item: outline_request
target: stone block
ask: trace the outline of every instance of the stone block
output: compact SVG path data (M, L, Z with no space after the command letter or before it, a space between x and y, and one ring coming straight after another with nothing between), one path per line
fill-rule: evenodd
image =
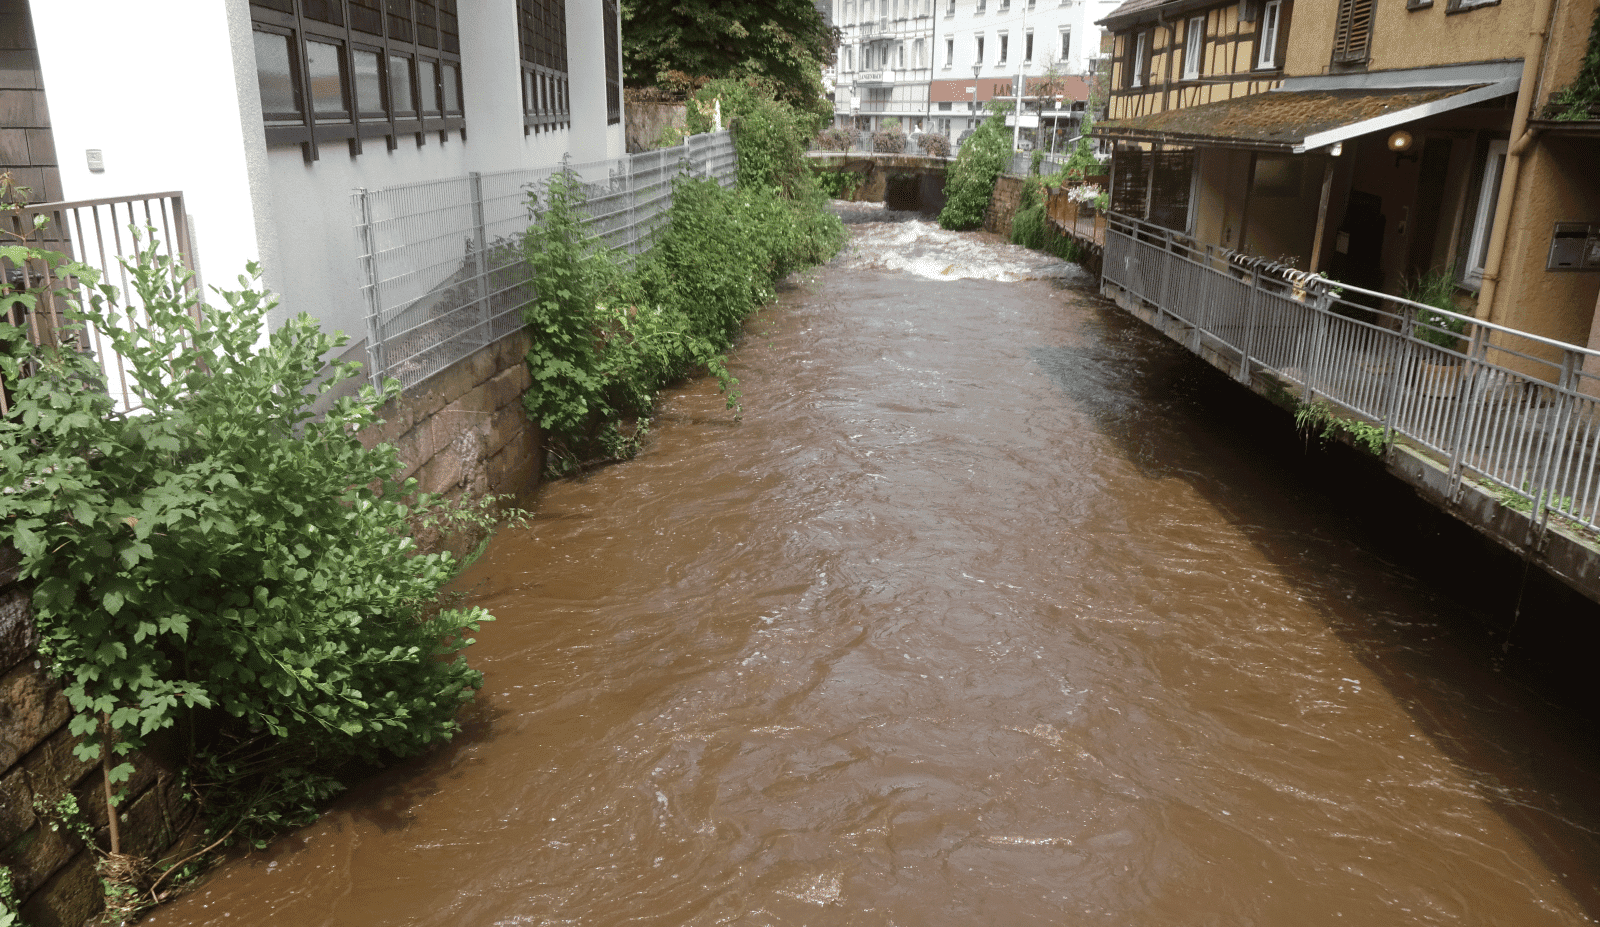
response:
M448 405L467 393L481 381L474 380L475 372L469 362L463 361L452 365L430 379L430 389L436 392L444 405Z
M0 856L6 856L4 848L8 847L34 824L35 816L32 808L33 794L25 770L18 766L0 778Z
M432 430L427 422L401 436L394 444L403 465L402 478L411 476L433 456L435 450L433 442Z
M524 432L535 427L528 419L524 410L519 403L504 407L492 415L485 452L490 455L498 454L505 446Z
M0 543L0 587L7 586L17 581L17 577L20 567L21 556L10 543Z
M37 634L33 623L29 592L25 587L14 585L0 590L0 671L8 670L32 656L37 642Z
M103 909L103 896L99 879L95 869L96 858L92 852L83 851L78 853L52 875L21 907L22 920L31 927L81 927L92 917Z
M70 710L66 698L44 668L41 660L30 660L19 664L0 677L0 769L7 768L43 741L67 720Z
M493 377L499 369L496 349L491 345L476 352L464 361L471 372L474 386L480 385Z
M422 467L419 477L422 491L430 493L443 494L458 487L461 483L464 468L459 454L447 450L436 455Z
M84 841L63 827L53 828L43 819L37 821L21 838L7 847L5 855L0 860L12 871L14 887L19 898L26 898L52 881L53 874L69 863L85 846Z
M64 726L55 731L25 757L19 765L36 796L53 801L75 788L95 767L95 762L79 759L73 751L79 740Z
M489 381L492 409L500 410L513 405L520 409L523 389L519 382L527 374L525 366L504 369Z

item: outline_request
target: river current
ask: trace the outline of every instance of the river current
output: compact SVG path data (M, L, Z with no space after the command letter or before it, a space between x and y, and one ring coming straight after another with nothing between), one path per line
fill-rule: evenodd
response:
M851 208L852 244L752 319L732 361L744 409L730 412L707 380L670 393L642 456L541 490L529 528L503 531L455 587L497 616L468 654L487 677L456 742L363 783L318 823L230 863L147 922L160 925L1096 925L1130 927L1581 924L1600 916L1600 765L1590 735L1459 642L1480 633L1461 597L1368 546L1342 509L1255 432L1291 427L1251 409L1219 375L1095 296L1083 272L1047 256L863 206Z

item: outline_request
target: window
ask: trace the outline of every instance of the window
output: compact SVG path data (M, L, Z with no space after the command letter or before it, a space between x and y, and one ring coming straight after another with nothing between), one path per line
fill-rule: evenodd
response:
M570 127L570 101L566 37L565 0L517 0L523 92L525 134ZM608 46L608 60L613 57ZM406 0L389 0L402 3Z
M1371 31L1373 16L1373 0L1339 0L1332 60L1334 64L1352 65L1366 62L1370 56Z
M1482 7L1498 5L1501 0L1449 0L1446 10L1447 15L1471 10Z
M1033 59L1034 45L1034 32L1030 30L1025 33L1024 63L1031 63Z
M946 38L946 55L944 67L948 68L952 68L954 63L954 38Z
M615 125L621 123L622 109L622 89L618 0L602 0L604 37L607 111L607 125Z
M955 13L955 7L956 3L955 0L948 0L945 15L948 18L953 17Z
M899 42L896 47L897 53L897 67L903 70L906 66L906 48L904 42Z
M1002 32L998 34L999 52L997 60L997 64L1005 64L1008 58L1009 38L1007 33Z
M1272 69L1277 67L1277 49L1279 38L1282 0L1269 0L1264 4L1257 28L1257 52L1256 69Z
M914 41L914 66L919 69L926 68L929 64L927 57L927 48L925 40L919 38Z
M998 12L1007 12L1010 8L1010 0L999 0Z
M1481 286L1489 243L1492 232L1502 176L1507 158L1508 141L1501 139L1489 143L1483 165L1482 176L1478 186L1478 198L1469 234L1464 283L1475 288Z
M1129 67L1128 86L1132 88L1138 88L1144 86L1146 79L1146 70L1148 66L1149 32L1139 32L1134 39L1134 48Z
M976 36L975 45L975 58L974 63L980 65L983 63L984 55L984 36L980 34Z
M1071 41L1071 32L1070 28L1064 28L1060 30L1060 50L1059 57L1060 61L1064 63L1070 61Z
M977 0L975 14L984 14L986 11L986 4L987 0Z
M1183 80L1197 80L1201 75L1206 23L1206 16L1197 16L1189 19L1186 26L1183 68Z
M445 142L452 131L465 133L456 0L325 0L297 5L290 0L257 0L251 7L258 79L268 146L299 145L307 162L318 160L321 143L345 140L353 157L362 153L365 140L384 137L387 149L395 149L401 136L412 134L420 147L432 132Z

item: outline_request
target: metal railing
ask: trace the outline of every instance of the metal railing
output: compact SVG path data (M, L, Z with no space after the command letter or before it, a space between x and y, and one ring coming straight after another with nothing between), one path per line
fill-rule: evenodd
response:
M1356 287L1230 251L1198 246L1182 234L1114 213L1106 237L1103 278L1188 327L1188 348L1222 348L1239 357L1235 377L1248 384L1255 370L1267 370L1295 388L1301 402L1327 401L1383 427L1386 437L1399 436L1445 463L1458 495L1470 478L1492 485L1503 500L1533 512L1536 531L1554 514L1591 529L1600 528L1600 352Z
M808 144L808 151L819 154L836 153L899 154L923 157L946 157L941 152L947 150L952 157L955 153L953 144L946 138L943 143L947 148L935 148L931 151L922 145L919 137L923 135L932 135L938 133L915 133L903 134L903 138L896 144L891 143L892 150L881 150L875 149L874 133L858 131L853 134L846 147L825 147L814 137Z
M122 299L119 308L124 324L136 330L149 322L143 308L135 302L125 261L136 263L139 249L154 241L194 275L187 287L198 298L191 311L199 313L198 294L203 293L182 192L169 191L129 196L35 204L7 213L12 242L19 237L42 249L59 252L98 271L102 283L116 286ZM120 413L141 409L142 401L130 380L127 360L114 350L106 332L70 321L65 314L67 300L78 300L79 279L58 277L41 261L31 261L27 268L5 266L5 286L41 289L43 295L31 312L14 306L7 321L24 329L33 344L71 347L94 356L101 369L103 382ZM0 414L10 410L10 392L0 387Z
M681 175L714 178L725 187L734 183L738 167L730 133L690 136L682 145L609 160L491 173L353 192L363 274L370 376L378 385L391 376L408 389L522 326L522 311L535 296L521 245L532 224L529 194L540 194L554 173L570 171L582 182L586 197L583 207L591 233L630 262L651 248L672 203L672 182Z

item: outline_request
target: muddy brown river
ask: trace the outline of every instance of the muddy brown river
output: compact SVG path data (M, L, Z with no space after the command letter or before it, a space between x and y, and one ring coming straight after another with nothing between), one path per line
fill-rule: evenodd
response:
M724 409L711 383L697 383L669 395L649 447L637 460L544 488L529 529L503 532L457 586L497 616L470 654L488 678L454 744L368 781L318 823L222 867L193 893L148 919L155 925L1095 925L1129 927L1584 924L1600 915L1600 766L1588 728L1501 672L1471 644L1482 632L1469 598L1373 548L1300 467L1285 415L1273 418L1208 368L1094 296L1077 268L1002 243L864 210L851 249L754 318L732 363L745 397L742 416Z

